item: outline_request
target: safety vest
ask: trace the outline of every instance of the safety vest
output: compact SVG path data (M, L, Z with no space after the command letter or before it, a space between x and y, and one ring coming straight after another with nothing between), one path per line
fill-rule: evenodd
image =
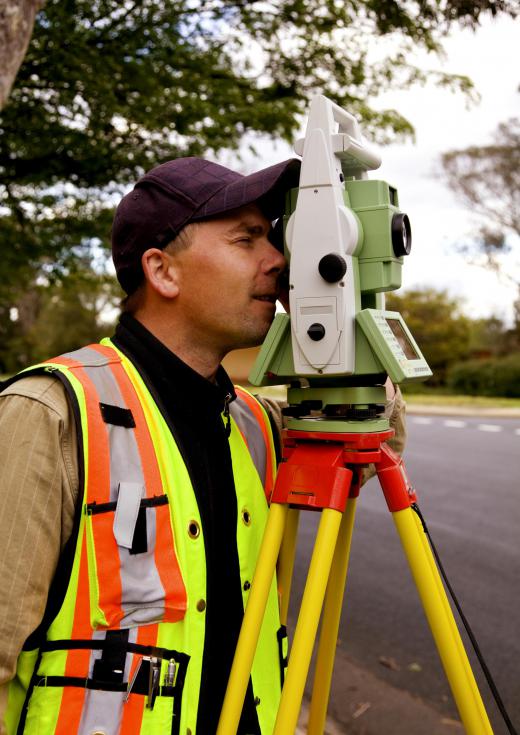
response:
M80 451L80 488L84 488L72 569L60 609L50 623L42 642L21 653L16 677L10 684L6 722L8 735L27 733L37 735L126 735L195 734L205 634L206 566L202 525L196 498L184 461L158 407L134 366L108 339L24 371L20 376L47 370L63 381L75 409ZM245 606L264 529L275 470L275 456L268 418L259 403L245 391L237 388L237 399L230 406L230 445L238 510L236 531L243 600ZM276 586L273 580L251 676L261 733L272 733L280 696L283 661Z

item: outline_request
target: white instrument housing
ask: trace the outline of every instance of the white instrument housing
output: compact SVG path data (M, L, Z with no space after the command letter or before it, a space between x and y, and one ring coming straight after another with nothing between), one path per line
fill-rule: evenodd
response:
M286 240L290 255L290 301L293 355L295 372L302 375L331 374L353 374L355 367L355 320L359 305L359 284L357 280L357 259L353 257L363 238L361 226L356 216L344 201L344 177L366 178L366 171L378 168L381 162L380 157L369 149L362 139L358 123L354 117L320 94L311 103L305 138L296 142L295 149L302 158L298 197L296 207L287 224ZM346 272L337 282L327 282L319 272L320 261L327 255L337 255L346 263ZM309 336L313 326L321 326L322 336Z

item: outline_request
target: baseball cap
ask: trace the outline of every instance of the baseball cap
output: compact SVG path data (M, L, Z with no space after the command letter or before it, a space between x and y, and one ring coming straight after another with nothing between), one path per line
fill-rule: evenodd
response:
M165 247L189 223L212 218L249 204L256 203L268 219L273 220L283 215L286 191L297 186L299 181L300 161L293 158L248 175L243 175L219 164L196 157L185 157L166 162L152 169L137 181L133 190L123 198L116 210L112 230L112 255L118 280L128 294L132 293L142 281L141 255L151 247Z

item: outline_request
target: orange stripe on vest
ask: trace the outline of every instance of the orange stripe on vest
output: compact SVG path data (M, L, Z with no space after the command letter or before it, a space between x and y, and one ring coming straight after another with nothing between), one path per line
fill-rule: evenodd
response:
M187 607L187 596L178 561L171 526L169 505L156 507L156 533L155 562L165 593L165 608L164 621L169 622L177 622L184 617ZM110 367L126 404L132 413L136 424L135 433L145 480L147 498L163 494L162 482L155 452L142 407L131 381L119 359L115 362L111 362ZM109 358L113 358L114 352L112 348L99 345L90 345L91 348Z
M110 501L110 464L108 431L101 415L97 390L81 364L68 358L59 358L54 361L65 365L71 369L83 386L85 397L89 439L90 445L87 452L86 485L90 497L83 499L87 502L105 503ZM99 514L92 528L97 558L102 558L104 574L110 581L110 585L99 585L99 605L111 627L116 627L124 615L121 605L122 591L118 548L113 531L113 517L109 514Z
M272 492L274 487L275 473L275 468L273 464L273 460L271 447L269 430L267 425L265 416L261 407L257 401L248 393L239 387L235 386L235 392L249 407L256 419L258 424L261 428L266 448L266 474L264 488L266 496L268 502L270 502Z

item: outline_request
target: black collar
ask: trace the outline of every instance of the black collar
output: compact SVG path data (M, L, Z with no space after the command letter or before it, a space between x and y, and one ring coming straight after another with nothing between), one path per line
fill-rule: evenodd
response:
M173 402L175 411L208 413L222 412L226 404L236 398L233 384L223 367L219 366L214 383L206 379L181 360L136 319L129 314L123 313L117 326L113 340L117 347L129 357L146 380L150 382L169 410Z

